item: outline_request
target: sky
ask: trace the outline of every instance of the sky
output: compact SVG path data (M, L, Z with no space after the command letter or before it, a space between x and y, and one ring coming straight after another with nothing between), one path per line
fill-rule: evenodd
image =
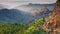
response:
M36 2L56 2L58 0L0 0L0 2L9 2L20 1L30 1L33 2L31 1Z
M57 0L0 0L0 4L2 4L9 8L13 8L20 5L25 4L32 3L43 4L49 4L56 3Z

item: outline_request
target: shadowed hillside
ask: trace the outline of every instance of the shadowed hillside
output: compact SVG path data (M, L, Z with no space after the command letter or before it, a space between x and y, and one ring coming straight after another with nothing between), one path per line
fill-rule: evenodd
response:
M45 17L48 16L49 13L52 11L49 11L48 9L41 9L45 11L37 10L37 9L32 11L32 12L34 12L33 14L28 13L20 10L17 10L17 9L0 9L0 22L21 22L21 23L24 23L27 24L27 23L30 23L35 20L34 19L37 19L44 16ZM39 11L37 12L37 11ZM35 11L35 12L34 11ZM35 16L34 15L35 15Z

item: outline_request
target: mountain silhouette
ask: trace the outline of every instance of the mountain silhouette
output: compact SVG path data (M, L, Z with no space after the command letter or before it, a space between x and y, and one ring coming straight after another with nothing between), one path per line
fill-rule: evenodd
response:
M48 9L45 11L39 12L41 13L36 14L36 16L33 15L33 14L25 12L20 10L14 9L8 9L4 8L6 9L0 9L0 22L14 22L25 23L29 23L33 21L35 20L33 19L37 19L41 17L45 17L49 15L48 14L52 11L50 11Z

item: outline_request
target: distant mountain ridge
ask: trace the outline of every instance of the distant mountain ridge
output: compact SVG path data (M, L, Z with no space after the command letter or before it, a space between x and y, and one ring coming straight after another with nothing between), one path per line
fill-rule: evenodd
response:
M16 9L0 9L0 22L17 22L21 23L19 22L24 23L29 23L33 21L35 20L33 19L37 19L41 17L45 17L48 16L48 15L51 11L48 10L41 12L35 16L32 15L32 14L24 12L25 11L21 11Z
M45 7L52 11L55 5L55 3L51 4L34 4L30 3L26 5L22 5L14 7L14 9L19 9L19 11L21 7L22 8L24 9L25 7L29 9L30 8L40 8L38 9Z
M8 9L8 8L4 7L5 5L3 6L2 9L0 9L0 22L19 22L19 23L21 22L21 23L30 23L36 19L39 19L40 17L45 17L45 19L54 7L54 4L31 4L30 2L28 5L20 5L10 9ZM3 7L4 7L4 8Z

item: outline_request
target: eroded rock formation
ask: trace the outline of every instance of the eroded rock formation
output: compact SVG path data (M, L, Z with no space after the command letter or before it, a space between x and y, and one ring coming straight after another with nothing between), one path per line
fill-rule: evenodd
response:
M48 34L60 34L60 0L57 0L55 7L53 11L49 16L48 20L46 20L45 25L44 23L43 28L47 33Z

